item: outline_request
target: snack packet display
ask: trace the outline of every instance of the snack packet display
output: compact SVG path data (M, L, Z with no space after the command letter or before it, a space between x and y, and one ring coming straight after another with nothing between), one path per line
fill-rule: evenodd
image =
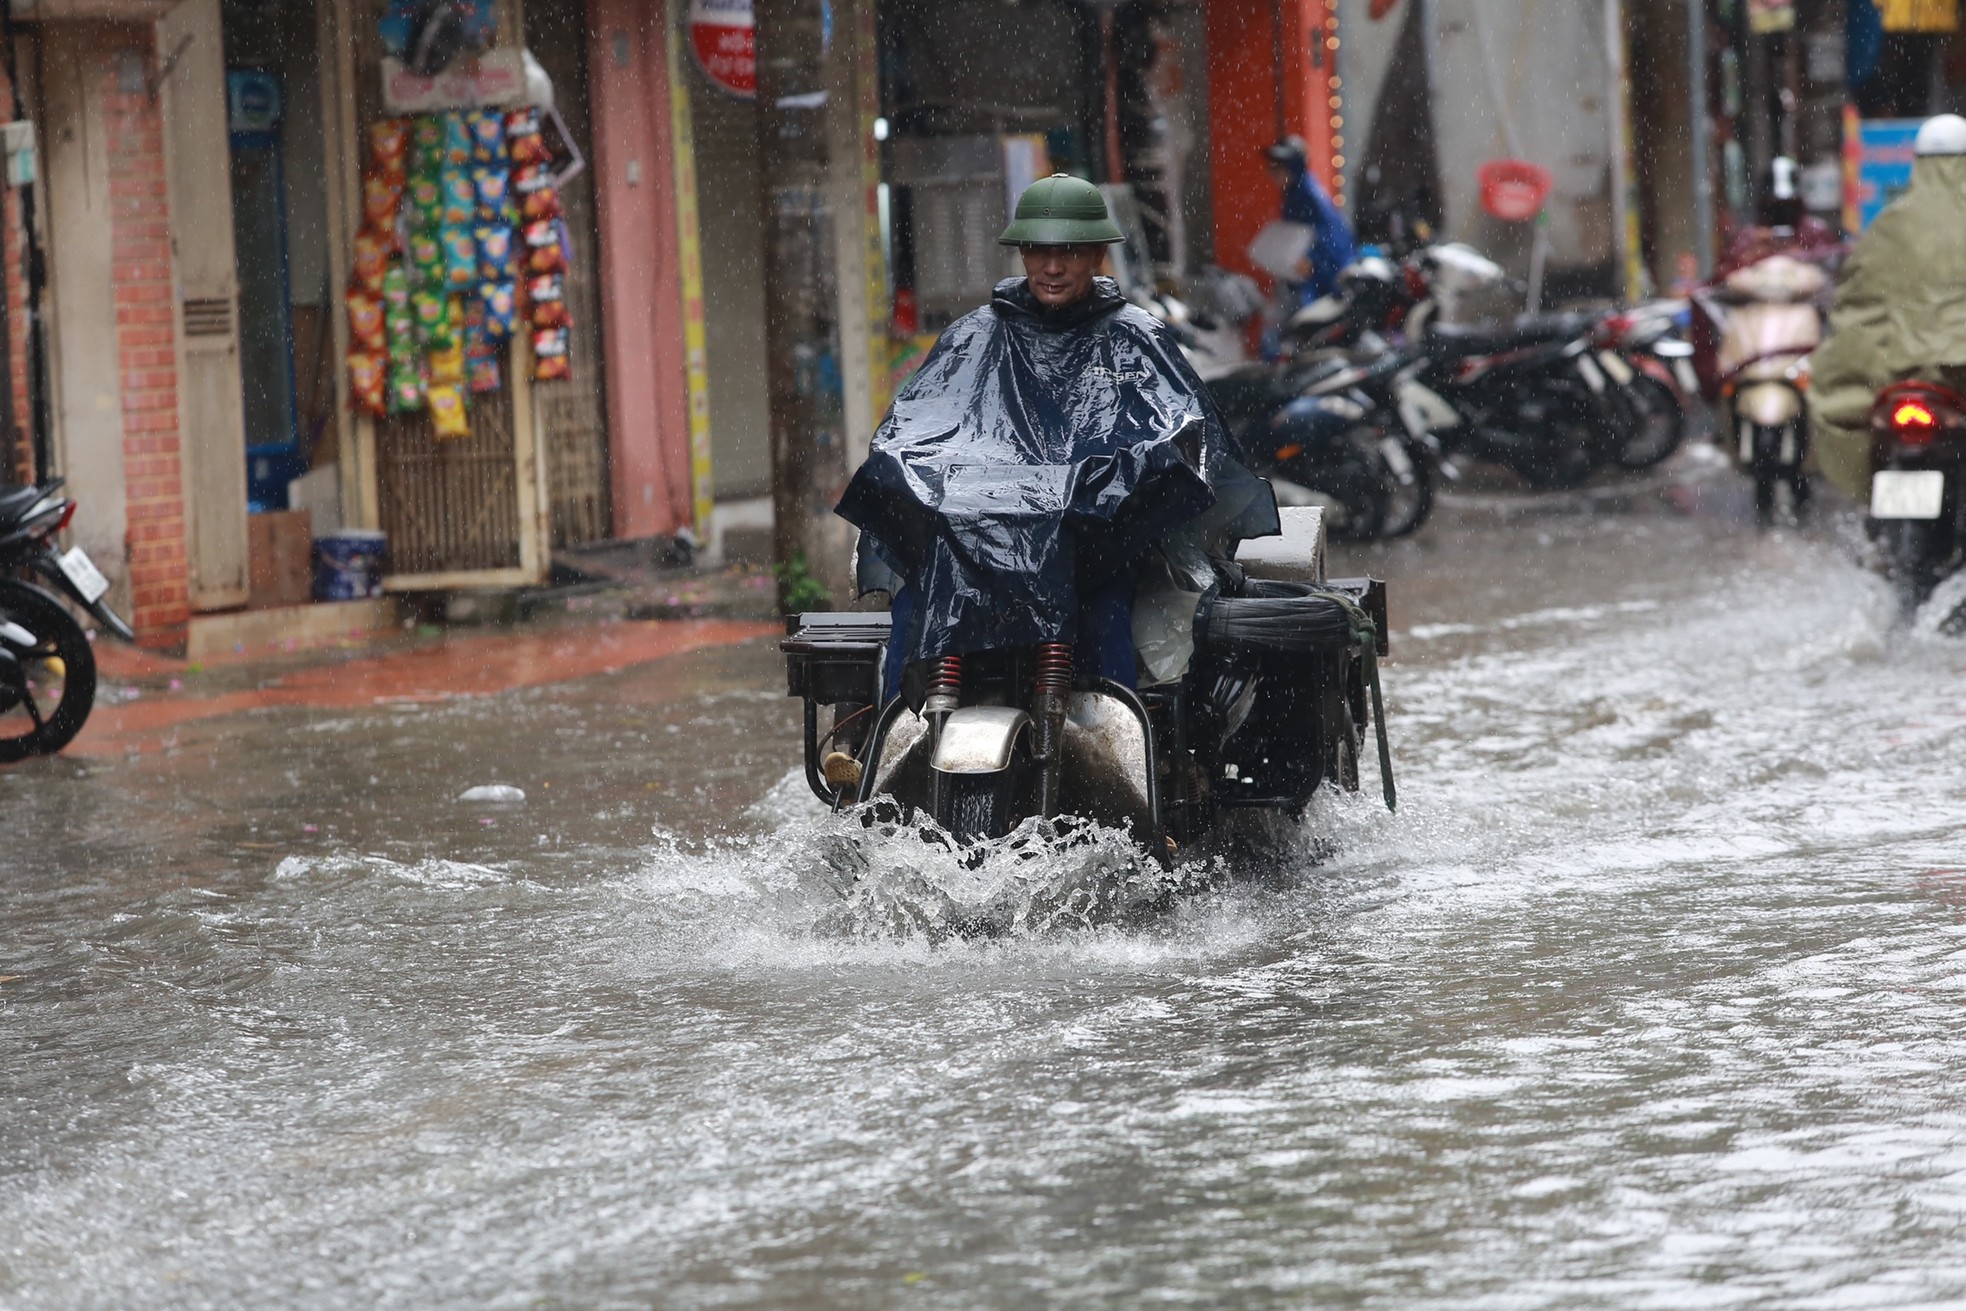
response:
M378 174L400 181L406 175L410 140L410 126L403 119L383 119L370 125L368 135L371 168Z
M408 253L413 285L420 287L432 287L440 285L445 281L445 256L442 242L437 232L421 231L411 234L408 244Z
M443 164L445 131L441 119L427 116L411 120L411 164L414 171L433 174Z
M481 164L491 164L505 159L505 129L503 117L497 110L480 110L468 115L468 124L472 140L474 160Z
M517 304L516 285L511 282L486 282L479 287L479 300L483 309L483 333L489 341L503 341L511 336L516 322Z
M387 361L382 357L370 352L359 351L349 354L348 361L351 403L358 412L379 416L387 413Z
M526 272L531 275L540 275L565 272L567 268L564 248L557 243L536 247L528 250L525 264Z
M554 185L553 173L545 165L536 163L515 168L511 176L511 190L522 198Z
M406 306L400 309L385 307L385 333L388 357L391 362L413 362L420 353L420 336L414 312Z
M392 414L402 414L413 413L423 408L425 398L423 381L420 369L413 363L396 362L390 366L387 390L387 411Z
M564 211L557 188L549 185L532 191L521 199L519 210L522 220L529 222L560 219Z
M426 357L426 375L428 383L432 386L461 384L464 379L465 355L462 343L455 341L446 349L430 351Z
M510 227L502 225L480 225L474 229L480 281L494 282L508 279L512 274L513 232Z
M472 133L463 113L452 112L441 116L443 148L442 160L447 167L462 168L472 163L473 151Z
M535 359L534 366L534 379L540 381L564 380L570 377L569 334L565 328L535 329L532 334L532 342Z
M424 288L413 294L412 301L419 338L427 350L440 350L448 348L456 342L457 324L453 314L453 299L436 289Z
M507 114L505 120L507 155L516 164L528 164L544 162L550 158L550 151L541 132L541 116L538 108L529 106L514 110Z
M394 229L406 186L400 178L372 172L363 177L363 209L365 225L379 232L390 232Z
M440 439L456 439L470 436L469 417L463 393L457 385L430 386L426 395L436 437Z
M410 302L411 286L408 271L400 261L391 260L386 267L381 282L381 296L386 312L407 311Z
M380 294L391 251L389 239L378 233L366 230L356 234L351 265L351 282L353 289Z
M476 195L477 211L480 222L498 222L505 216L511 204L510 170L500 167L481 166L473 170L472 179Z
M466 350L467 385L470 392L480 394L499 391L503 386L502 371L496 348L485 342L478 342Z
M441 222L447 225L458 226L467 225L474 220L478 212L478 193L471 175L464 170L446 170L441 176Z
M380 353L386 350L385 322L382 297L379 292L350 291L346 299L351 343L354 350L366 353Z
M529 319L533 328L562 328L568 326L570 319L564 297L564 277L558 273L531 278L528 283Z
M440 237L444 252L445 284L454 291L472 288L478 281L477 245L469 228L447 226L441 230Z

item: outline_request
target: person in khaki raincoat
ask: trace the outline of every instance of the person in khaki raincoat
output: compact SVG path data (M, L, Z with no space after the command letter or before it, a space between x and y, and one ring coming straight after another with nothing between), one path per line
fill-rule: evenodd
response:
M1878 216L1856 243L1839 280L1826 341L1811 357L1813 442L1821 468L1831 482L1866 506L1869 502L1872 456L1868 417L1876 394L1890 383L1915 377L1966 390L1966 119L1947 114L1928 121L1918 134L1911 187Z

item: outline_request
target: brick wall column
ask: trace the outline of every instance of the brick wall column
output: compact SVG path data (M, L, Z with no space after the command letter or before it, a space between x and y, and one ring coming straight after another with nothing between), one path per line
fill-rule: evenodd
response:
M189 617L188 567L178 412L177 350L170 222L160 108L154 96L120 91L114 61L107 60L100 85L103 100L112 223L112 271L127 500L127 544L135 627L144 646L170 648L184 645Z

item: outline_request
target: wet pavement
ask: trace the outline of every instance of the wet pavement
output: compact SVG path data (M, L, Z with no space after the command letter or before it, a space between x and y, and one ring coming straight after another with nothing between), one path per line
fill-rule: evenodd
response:
M1395 660L1386 668L1403 810L1387 817L1370 794L1319 802L1309 824L1168 909L1090 893L1150 877L1111 839L965 869L914 843L873 841L818 812L796 777L796 717L769 642L722 629L691 650L672 625L599 628L420 668L359 662L223 692L260 698L148 724L129 715L159 694L152 670L70 756L0 772L0 1306L13 1307L1620 1307L1910 1307L1966 1302L1966 702L1966 643L1892 631L1885 589L1850 562L1849 526L1758 536L1737 521L1738 496L1708 484L1585 516L1509 498L1451 504L1419 540L1340 559L1393 580ZM982 943L945 935L950 901L977 894L1016 902L1018 933ZM521 805L462 805L466 787L519 786Z

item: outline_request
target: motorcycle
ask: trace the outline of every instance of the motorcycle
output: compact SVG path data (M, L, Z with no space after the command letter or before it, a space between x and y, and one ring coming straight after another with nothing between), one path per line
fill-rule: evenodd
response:
M857 807L869 818L926 812L960 845L1007 836L1029 819L1070 814L1131 825L1137 840L1163 862L1212 831L1228 812L1255 808L1298 817L1320 785L1358 790L1364 731L1376 727L1385 801L1396 804L1376 663L1386 652L1385 587L1376 579L1325 579L1321 508L1283 508L1283 536L1243 542L1235 563L1217 562L1215 583L1204 593L1143 589L1136 598L1135 634L1159 631L1155 651L1186 645L1186 657L1135 689L1082 670L1072 644L1055 643L946 656L911 671L901 690L883 701L882 672L889 642L899 640L889 613L810 613L788 617L784 641L789 695L802 699L804 773L814 795L837 811ZM908 745L896 748L904 719L917 730Z
M57 478L39 486L0 488L0 764L60 751L80 732L93 706L97 668L88 634L56 593L66 596L106 630L125 641L135 640L131 628L102 600L110 585L80 547L60 552L55 539L76 515L76 502L57 494L63 482ZM21 574L38 574L54 587L52 591L25 580Z
M1788 488L1792 512L1800 515L1809 504L1810 488L1806 467L1809 454L1808 357L1822 341L1822 318L1815 301L1827 285L1827 277L1817 265L1785 255L1774 255L1729 273L1715 289L1695 294L1695 304L1719 331L1716 361L1724 427L1736 465L1752 479L1757 520L1765 526L1775 521L1780 489Z
M1930 598L1940 582L1960 569L1966 541L1966 396L1938 384L1915 380L1896 383L1879 393L1871 412L1873 471L1867 528L1882 555L1885 571L1899 599L1901 612L1907 619ZM1955 616L1942 617L1948 627Z

